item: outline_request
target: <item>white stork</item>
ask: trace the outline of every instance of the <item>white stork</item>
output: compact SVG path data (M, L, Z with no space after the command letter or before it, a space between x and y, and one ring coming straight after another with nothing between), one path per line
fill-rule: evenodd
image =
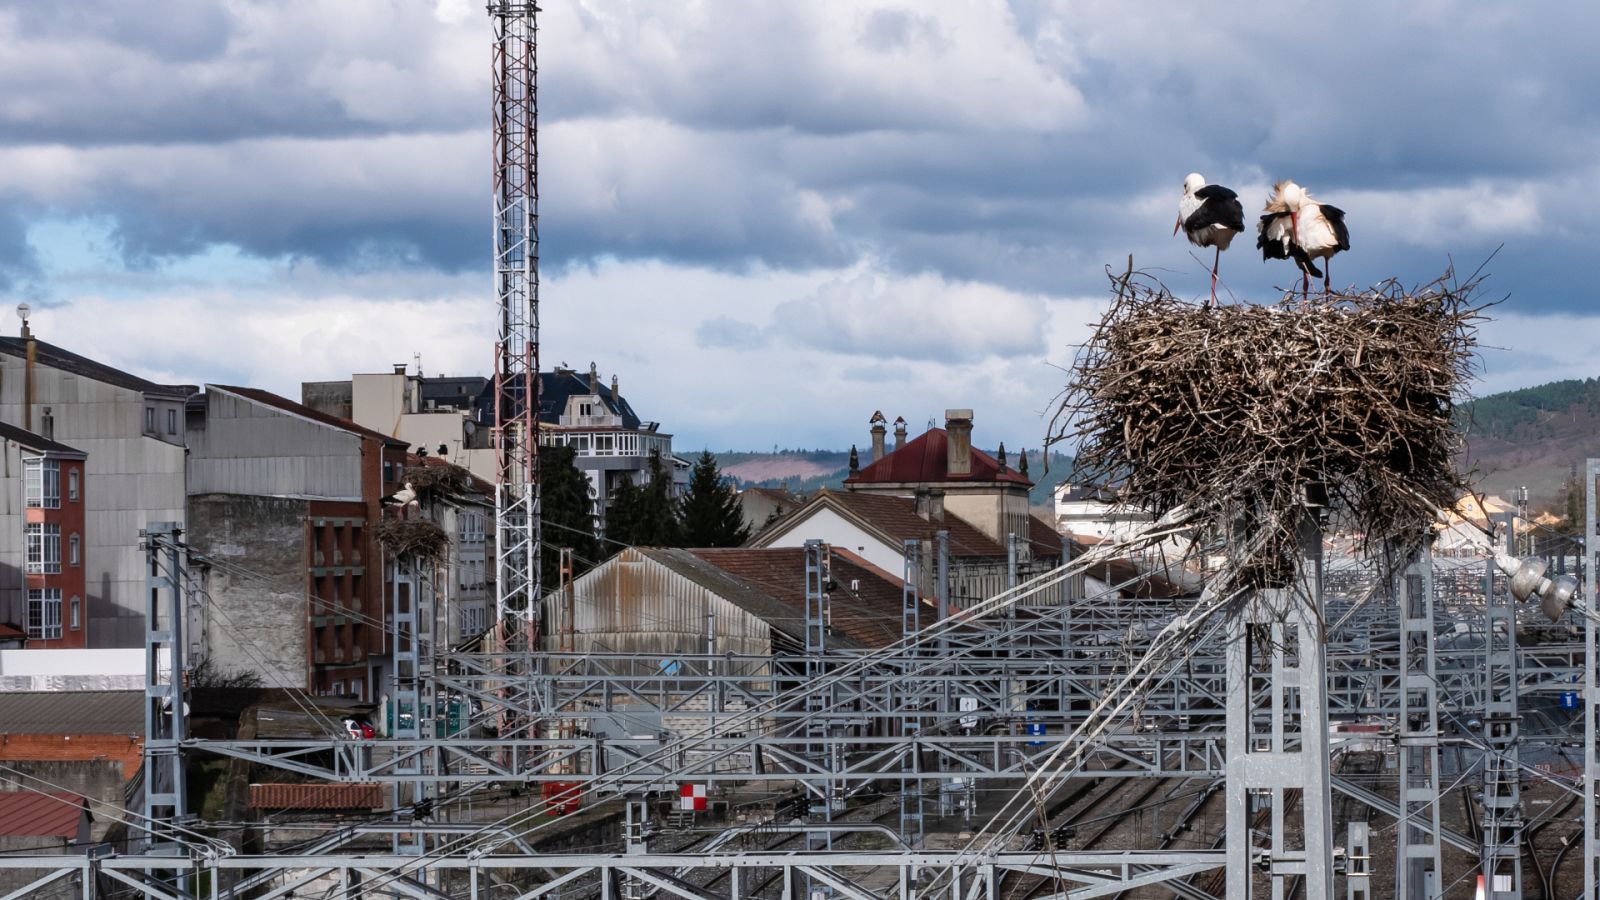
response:
M1204 177L1198 173L1191 173L1185 179L1174 236L1181 227L1191 243L1198 247L1216 247L1212 272L1210 305L1215 305L1217 274L1221 251L1228 248L1233 237L1244 230L1243 210L1235 192L1220 185L1208 185Z
M380 504L384 506L399 506L401 517L405 518L409 510L419 507L416 491L408 480L400 490L380 498Z
M1349 236L1344 219L1345 213L1339 208L1313 201L1302 187L1291 181L1283 181L1276 184L1258 224L1258 248L1262 250L1264 259L1293 259L1303 273L1303 292L1308 295L1310 277L1323 277L1325 294L1330 291L1331 276L1314 265L1317 259L1323 260L1325 269L1332 270L1328 262L1334 254L1350 249Z

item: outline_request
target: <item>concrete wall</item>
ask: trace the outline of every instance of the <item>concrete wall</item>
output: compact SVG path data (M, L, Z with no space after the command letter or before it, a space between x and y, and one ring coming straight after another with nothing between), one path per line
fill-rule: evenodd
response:
M300 403L324 413L351 420L353 412L352 381L328 381L326 382L302 382L302 395Z
M54 438L88 454L85 488L85 571L90 647L142 647L145 579L144 553L139 547L139 530L152 521L183 521L185 488L182 401L152 396L39 364L35 367L32 426L40 431L44 408L50 407ZM0 420L21 425L24 421L24 360L0 353ZM156 432L147 435L144 430L146 405L156 410ZM178 409L178 434L166 434L167 410Z
M903 572L905 564L903 548L890 546L831 509L822 508L807 516L803 521L787 524L761 542L762 547L803 547L807 540L818 539L853 552L897 577Z
M407 375L384 373L380 374L355 374L352 378L352 420L365 427L386 435L398 436L398 429L402 414L408 411L406 401Z
M213 494L190 497L190 544L203 554L244 571L212 566L204 572L205 601L193 618L201 651L224 668L258 672L266 686L308 688L308 614L306 592L307 565L305 543L307 501L294 499Z
M145 665L143 648L135 649L50 649L0 650L0 691L142 690L145 685ZM170 671L170 662L164 653L159 664L162 672Z

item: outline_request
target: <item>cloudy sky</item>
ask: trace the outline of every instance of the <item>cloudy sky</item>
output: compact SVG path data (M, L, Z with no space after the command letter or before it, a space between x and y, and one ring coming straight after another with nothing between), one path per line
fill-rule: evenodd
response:
M635 407L677 435L679 449L843 446L863 439L873 409L922 425L948 407L974 407L979 443L1036 446L1074 348L1106 302L1105 267L1133 258L1190 297L1206 291L1207 268L1171 230L1185 173L1235 187L1253 210L1274 178L1290 177L1347 211L1354 247L1332 266L1337 282L1429 281L1450 263L1471 270L1489 256L1495 320L1486 327L1482 392L1600 374L1592 358L1600 333L1592 262L1600 235L1599 5L1418 2L1224 4L969 0L926 2L557 0L540 17L544 359L616 373ZM0 3L0 301L31 303L41 337L159 380L250 383L298 397L298 384L421 359L426 374L485 373L492 359L489 203L489 23L480 2L26 2ZM1295 279L1288 263L1264 264L1245 238L1223 259L1222 278L1235 296L1261 301Z

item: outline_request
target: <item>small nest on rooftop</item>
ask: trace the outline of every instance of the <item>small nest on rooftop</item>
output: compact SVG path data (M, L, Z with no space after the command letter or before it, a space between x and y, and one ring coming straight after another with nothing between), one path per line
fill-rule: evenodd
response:
M376 538L385 551L395 556L411 555L430 562L436 562L444 559L448 551L448 537L443 529L431 521L423 519L394 519L386 518L379 521L375 529Z
M1328 526L1356 532L1366 553L1385 545L1414 550L1430 537L1438 509L1450 507L1467 487L1451 460L1462 439L1453 424L1454 406L1473 374L1479 307L1471 300L1478 281L1456 284L1452 275L1411 291L1390 280L1362 293L1286 297L1275 305L1228 305L1210 309L1176 298L1158 281L1131 271L1113 278L1117 298L1079 354L1051 425L1048 441L1077 443L1076 479L1117 484L1121 499L1162 516L1176 510L1227 544L1229 578L1238 586L1285 586L1298 567L1301 526L1313 510L1327 517Z
M464 467L449 463L438 465L425 464L407 467L404 478L418 493L435 494L459 494L468 492L471 486L471 477L469 471Z

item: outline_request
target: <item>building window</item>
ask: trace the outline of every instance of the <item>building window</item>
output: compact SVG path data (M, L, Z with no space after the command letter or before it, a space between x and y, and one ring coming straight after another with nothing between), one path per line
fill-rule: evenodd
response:
M152 434L156 432L156 411L154 407L147 406L144 411L145 415L145 419L144 432Z
M486 611L484 607L475 605L463 607L461 613L462 638L472 637L482 634L486 629Z
M177 420L178 414L176 409L167 409L167 435L176 435L178 431L177 424Z
M59 461L51 459L32 458L24 460L24 478L26 505L31 508L60 508L60 478Z
M81 601L79 597L75 596L71 598L69 607L70 613L69 625L70 629L75 631L81 629Z
M26 527L26 572L36 574L55 574L61 571L60 525L51 523L29 523Z
M73 533L69 539L69 564L74 567L81 565L81 539L79 534Z
M69 469L68 476L68 499L72 502L77 502L80 498L80 470L75 467Z
M60 639L62 635L61 604L61 592L59 588L31 589L27 591L27 629L29 639L40 640L49 640Z

